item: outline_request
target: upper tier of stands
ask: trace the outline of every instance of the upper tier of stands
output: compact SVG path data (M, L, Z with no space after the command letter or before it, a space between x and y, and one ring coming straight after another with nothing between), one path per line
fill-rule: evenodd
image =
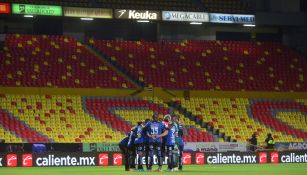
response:
M0 77L0 86L45 87L54 87L77 88L97 88L101 87L108 88L135 88L135 86L115 71L87 48L73 38L64 36L31 35L8 34L10 35L6 35L4 51L0 51L0 68L1 72Z
M152 1L138 0L3 0L2 2L37 4L54 5L86 7L97 7L117 9L131 9L154 10L162 10L185 11L204 11L208 12L231 13L249 13L254 12L255 8L254 0L201 0L197 1L189 0L156 0Z
M132 79L137 79L146 85L171 89L221 90L228 91L266 91L301 92L307 90L306 75L307 61L291 49L279 44L271 43L228 41L185 41L180 43L174 42L115 41L110 40L89 40L91 44L102 52L109 56L110 60L124 68L128 72ZM0 51L0 68L2 72L0 76L0 86L48 87L87 88L135 88L136 86L115 71L98 56L73 38L64 36L30 35L10 34L6 36L4 51Z
M88 42L110 57L110 59L130 71L133 76L146 84L150 86L167 88L172 89L189 89L212 90L235 91L307 91L307 83L305 79L307 75L307 61L303 59L300 55L291 49L280 44L267 42L263 43L259 42L225 41L185 41L180 43L172 42L117 41L110 40L90 40Z

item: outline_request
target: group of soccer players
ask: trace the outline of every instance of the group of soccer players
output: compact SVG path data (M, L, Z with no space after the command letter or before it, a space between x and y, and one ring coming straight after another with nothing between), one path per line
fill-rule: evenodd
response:
M158 162L158 169L155 171L161 171L162 169L163 158L168 157L167 161L168 167L168 171L182 170L182 155L184 146L183 137L183 126L178 122L179 116L174 114L172 115L167 114L161 122L158 117L158 116L155 112L152 117L152 121L149 119L137 123L137 126L133 127L127 137L126 137L121 141L119 142L119 146L124 155L125 159L125 171L144 171L143 164L143 157L145 157L146 167L147 171L153 171L152 167L154 163L154 155L156 155ZM138 157L137 161L134 160Z

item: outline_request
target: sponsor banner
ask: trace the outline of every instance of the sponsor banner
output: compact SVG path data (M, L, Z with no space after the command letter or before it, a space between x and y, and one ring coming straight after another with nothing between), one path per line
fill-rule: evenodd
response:
M270 155L270 162L273 163L279 163L279 153L277 152L271 152Z
M0 3L0 14L9 14L11 10L10 5L9 3Z
M193 153L183 153L182 158L182 163L185 165L189 165L193 163L192 160L195 160L195 154ZM168 159L168 157L166 156L162 158L162 163L163 165L167 165ZM158 158L155 154L153 157L153 164L156 165L158 164ZM145 157L143 157L141 161L144 166L146 163L145 161ZM135 163L137 163L139 158L140 157L136 156Z
M6 157L6 166L9 167L17 167L17 154L7 154Z
M120 153L116 153L114 154L113 155L113 165L120 166L123 164L123 155Z
M205 153L206 163L209 164L255 164L259 163L259 159L257 154L255 153L251 153L245 152L247 153L235 152L231 153L231 152L226 153L222 152L224 153Z
M5 161L5 155L1 154L0 155L0 167L2 167L6 166Z
M275 152L274 159L275 157L275 162L271 162L274 163L307 163L307 152L305 151L296 152L292 151L288 151L290 152ZM271 158L272 160L272 157ZM277 162L278 161L280 162Z
M204 153L196 153L195 156L195 164L205 164L205 160Z
M214 13L210 13L210 22L215 23L225 23L242 24L255 24L255 15L251 15L227 14Z
M63 7L64 16L71 17L80 17L97 18L113 18L112 9L108 9L94 8L89 8L71 7Z
M121 153L48 153L46 154L0 154L0 167L30 167L75 166L120 166L124 164L124 155ZM252 152L219 152L213 153L193 152L183 153L182 160L183 164L187 165L194 164L247 164L288 163L307 163L307 151L295 151L279 152L275 151L271 152L264 151L256 153ZM164 157L162 161L163 164L166 165L168 161L168 157ZM156 164L158 163L158 158L154 155L153 163ZM145 157L143 157L141 162L145 165ZM137 156L135 162L138 163L138 158Z
M285 142L277 142L274 147L279 151L290 150L307 150L307 142L289 142L291 143L287 142L289 143Z
M247 144L245 143L228 143L210 142L186 142L184 146L184 151L189 151L189 152L193 151L200 152L221 152L234 151L238 151L243 152L247 151Z
M258 160L260 164L264 164L268 163L268 153L266 152L259 152L258 155Z
M83 152L120 152L120 149L117 143L83 143Z
M100 166L108 166L109 164L109 155L106 153L102 153L98 155L98 161L99 159L98 164Z
M98 161L100 162L97 157L97 154L93 154L87 153L88 154L72 153L57 153L55 154L33 154L33 166L41 167L52 166L96 166L98 165Z
M209 22L209 17L208 13L198 12L192 12L174 11L162 11L162 20L167 21L175 21L192 22Z
M182 162L184 165L188 165L192 164L192 154L190 153L183 153L182 158Z
M60 6L39 5L28 4L12 4L12 13L15 14L35 15L39 15L54 16L62 16L62 7Z
M161 19L161 15L159 11L143 10L137 10L121 9L117 9L114 11L114 15L116 19L126 19L143 20L159 20Z
M22 157L22 166L25 167L32 167L33 165L33 158L32 154L23 154Z

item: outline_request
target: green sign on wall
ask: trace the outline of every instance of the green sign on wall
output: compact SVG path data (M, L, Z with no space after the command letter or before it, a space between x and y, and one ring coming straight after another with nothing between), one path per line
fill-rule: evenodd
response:
M26 4L12 4L12 13L15 14L35 15L39 15L54 16L62 16L62 7L60 6L39 5Z
M117 143L83 143L83 152L120 152L120 151L119 147Z

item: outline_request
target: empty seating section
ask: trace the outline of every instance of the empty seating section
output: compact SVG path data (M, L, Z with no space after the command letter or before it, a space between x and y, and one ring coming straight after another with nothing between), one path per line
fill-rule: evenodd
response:
M133 84L126 80L96 56L87 48L73 38L64 36L29 35L10 34L6 36L4 51L0 53L0 67L1 71L0 78L0 86L6 86L41 87L88 88L97 88L101 87L112 88L134 88Z
M251 13L255 12L256 2L255 0L200 0L203 6L204 6L204 10L209 12L224 13Z
M273 43L226 41L184 41L180 43L168 42L121 41L105 40L94 40L90 39L89 42L110 57L112 61L117 62L128 70L141 81L149 86L162 87L172 89L189 89L212 90L237 91L306 91L307 85L305 78L306 76L307 62L293 50L279 44Z
M290 112L297 112L301 113L306 116L307 110L307 106L304 104L291 100L284 100L274 101L262 99L263 100L254 100L251 102L250 109L250 113L255 119L278 132L283 132L287 134L292 135L298 138L302 138L306 139L307 137L307 132L297 128L289 127L289 124L280 120L276 119L275 115L279 112L289 111ZM294 120L294 118L292 122L296 121Z
M304 116L304 114L300 112L281 112L276 115L276 118L280 119L281 121L287 123L294 128L300 129L305 132L307 132L307 121L306 112Z
M189 119L179 115L180 117L180 123L184 125L185 129L184 140L187 141L207 142L209 142L213 141L213 139L212 135L208 134L205 129L201 128L200 127L199 125ZM137 110L130 110L126 109L128 110L117 110L116 109L115 114L121 117L133 125L137 125L135 124L140 121L144 121L146 119L151 119L153 114L153 111L139 109ZM159 118L163 119L163 115L160 115Z
M69 143L88 142L117 142L127 134L137 121L141 121L147 118L151 119L153 113L157 112L161 118L170 111L161 99L147 97L143 99L135 97L87 97L64 95L28 95L6 94L1 96L0 101L0 137L5 139L8 143L31 142L65 142ZM292 100L278 100L235 98L191 98L188 100L181 98L174 98L173 100L179 103L198 118L217 129L222 133L235 139L239 142L245 142L250 138L253 133L257 133L260 144L265 138L267 133L271 133L277 142L300 142L307 138L307 122L306 118L307 108L307 103L306 99ZM180 121L185 127L186 134L184 137L185 141L192 142L201 142L214 141L213 137L197 124L184 116L180 115Z
M22 139L17 137L15 137L17 136L13 134L5 129L0 125L0 138L5 140L6 142L11 143L22 143Z
M165 105L161 103L157 103L162 101L155 98L154 97L151 101L150 98L145 98L149 100L145 100L134 98L97 98L87 98L86 102L86 106L87 110L91 113L98 119L106 123L113 128L124 133L128 133L133 126L135 126L137 121L141 121L147 118L151 119L154 112L158 113L161 118L163 115L167 114L169 109L165 107ZM186 126L187 135L183 138L187 141L213 141L213 137L204 130L199 127L193 122L182 123ZM181 119L182 121L186 121L186 119Z
M96 119L106 123L109 126L121 132L126 134L130 132L132 125L120 117L116 116L113 111L116 110L121 110L119 109L127 110L137 108L142 108L146 110L151 110L164 114L168 113L166 112L168 111L164 109L160 109L159 105L147 102L147 101L128 97L126 98L116 98L110 97L103 98L105 97L99 98L101 97L94 97L92 98L86 98L85 102L85 106L89 113L90 113L97 118Z
M30 95L8 94L2 94L0 100L0 137L9 143L31 142L39 142L74 143L117 142L125 136L136 123L136 121L141 121L147 118L152 119L152 114L156 111L161 118L170 111L161 99L148 97L143 99L139 98L126 97L122 98L114 97L86 97L67 95ZM208 142L213 141L213 136L209 134L202 128L194 122L181 116L179 121L186 127L184 139L191 142Z
M121 133L113 130L103 123L95 119L95 118L84 112L82 105L82 98L79 96L73 96L47 95L43 96L37 95L17 95L7 94L1 99L0 108L12 114L13 118L26 124L26 125L49 138L49 141L53 142L68 143L85 142L89 143L96 142L115 142L120 140L123 136ZM13 123L9 124L13 127L13 131L19 130L18 126ZM48 140L38 140L38 142L48 142ZM31 135L27 136L31 138Z
M185 100L181 98L173 99L179 103L189 111L190 111L199 118L208 123L216 129L219 129L220 132L224 132L226 136L231 136L231 138L235 139L239 142L246 142L250 138L253 133L258 133L258 140L261 144L265 140L267 133L272 133L273 136L276 142L294 142L298 141L300 142L307 138L307 133L299 135L294 132L290 132L286 133L287 130L291 130L291 127L296 125L292 123L287 123L283 125L283 129L277 130L276 125L279 123L273 123L276 121L270 120L273 125L260 121L253 113L253 103L249 99L243 98L192 98L189 100ZM277 107L275 111L276 113L284 111ZM273 118L273 116L268 116L263 116L268 119ZM301 116L306 118L306 113L302 113ZM304 107L302 105L303 110L307 108L306 104ZM306 125L306 120L304 124L298 126ZM289 110L294 110L294 108L290 108ZM273 103L278 103L278 100ZM267 107L271 106L269 103ZM296 122L293 119L292 122Z

